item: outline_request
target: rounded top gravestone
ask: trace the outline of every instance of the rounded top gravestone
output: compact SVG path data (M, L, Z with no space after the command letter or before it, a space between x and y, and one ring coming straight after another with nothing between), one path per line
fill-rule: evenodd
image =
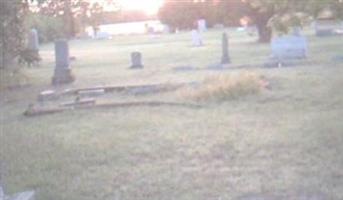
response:
M38 51L39 49L39 43L38 34L37 30L33 28L29 33L28 38L28 44L27 48L30 50Z
M193 46L198 47L203 45L202 39L200 33L197 31L199 30L193 29L191 33L192 37L192 42Z
M139 69L143 68L142 59L142 54L140 52L136 51L134 52L132 52L131 55L131 67L129 68L134 69Z

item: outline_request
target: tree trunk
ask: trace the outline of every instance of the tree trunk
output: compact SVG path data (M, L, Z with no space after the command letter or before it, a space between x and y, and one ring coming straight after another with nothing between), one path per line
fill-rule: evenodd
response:
M256 23L259 38L258 41L262 43L266 43L270 42L272 36L272 32L271 28L267 26L267 22L262 22L264 23L259 22L261 23Z
M65 36L68 38L73 38L75 35L75 25L74 18L72 10L72 5L71 0L66 0L64 6L64 15L65 31Z

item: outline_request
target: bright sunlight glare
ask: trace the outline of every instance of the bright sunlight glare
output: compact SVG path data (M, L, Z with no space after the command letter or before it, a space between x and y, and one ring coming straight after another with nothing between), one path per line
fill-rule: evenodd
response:
M125 10L139 10L143 11L147 14L153 15L151 14L156 14L163 3L163 0L119 0L119 5Z

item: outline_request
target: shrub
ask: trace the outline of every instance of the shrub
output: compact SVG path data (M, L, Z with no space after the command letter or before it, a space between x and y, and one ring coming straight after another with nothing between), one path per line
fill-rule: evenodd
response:
M255 73L247 72L243 72L235 75L232 74L228 75L222 75L212 76L205 79L201 85L196 88L189 88L183 93L187 96L198 101L210 100L221 101L236 99L245 96L259 93L264 86L265 88L265 82L260 76Z

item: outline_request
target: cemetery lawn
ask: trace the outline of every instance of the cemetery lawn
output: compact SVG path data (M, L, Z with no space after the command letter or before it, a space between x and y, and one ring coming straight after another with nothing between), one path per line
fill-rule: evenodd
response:
M219 71L200 70L196 71L172 71L173 67L184 66L205 67L220 60L220 45L221 31L211 31L204 34L205 47L191 48L190 32L152 38L148 36L118 36L111 40L85 41L71 41L70 46L71 55L77 58L71 65L77 81L63 88L84 87L102 85L118 85L202 80L209 75L230 74L246 70L261 74L270 81L271 90L266 90L257 95L224 102L206 102L202 108L172 107L167 106L80 110L35 117L26 117L22 115L29 103L35 102L38 92L51 88L50 83L53 73L54 57L52 44L42 45L41 54L44 60L39 67L25 68L23 72L30 81L30 85L10 90L1 90L0 105L0 157L4 188L8 194L33 189L37 191L37 200L112 200L141 199L158 200L164 199L195 200L232 200L247 194L273 194L277 195L303 193L323 195L328 199L336 200L343 199L343 88L343 63L332 62L332 57L343 53L343 41L341 37L317 38L308 31L309 57L300 66L283 68L254 68ZM265 61L270 53L268 45L254 43L254 38L230 31L230 50L233 64L253 64ZM176 92L138 96L113 93L106 97L115 101L158 100L192 102ZM144 70L129 70L129 53L137 49L143 53Z

